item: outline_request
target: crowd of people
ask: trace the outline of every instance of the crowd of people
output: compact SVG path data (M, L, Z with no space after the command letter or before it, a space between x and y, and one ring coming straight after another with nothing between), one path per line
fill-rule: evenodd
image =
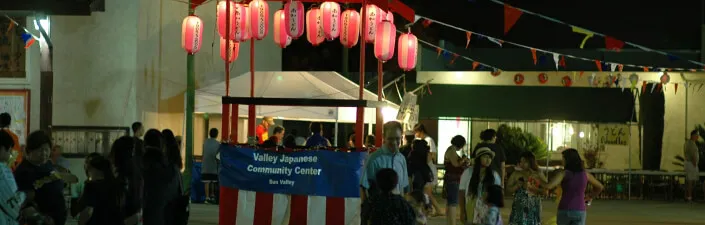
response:
M85 158L84 169L87 177L78 200L70 204L66 204L64 192L66 185L78 183L78 178L57 162L58 157L52 155L56 148L52 145L51 137L45 131L34 131L28 135L25 145L18 148L19 144L15 134L7 128L10 121L9 116L4 113L0 115L0 190L0 224L65 225L69 216L77 218L79 225L134 225L139 223L147 225L180 225L188 223L188 196L184 195L181 173L183 166L180 151L180 143L170 129L159 131L155 129L145 131L140 122L134 123L132 127L133 136L124 136L114 142L108 154L92 153ZM21 157L11 162L11 154L16 150L23 153Z
M499 211L504 207L504 193L511 193L513 197L509 219L506 224L515 225L541 225L541 195L547 194L550 190L561 187L557 217L557 225L581 225L585 224L587 206L594 196L600 193L604 187L584 167L584 163L576 149L567 149L561 152L564 169L548 180L539 169L534 155L530 152L524 152L510 177L506 178L505 154L496 142L496 130L489 129L482 132L481 136L482 140L467 157L463 150L466 144L465 138L459 135L452 138L450 146L443 157L446 170L444 181L444 189L447 205L445 210L447 225L456 225L458 216L462 225L496 225L505 224ZM430 192L438 181L435 165L436 154L435 143L427 134L423 125L417 125L414 129L414 135L403 136L401 123L393 121L384 124L382 147L368 156L361 177L362 225L426 224L428 216L442 215L441 208ZM589 184L592 188L586 192Z

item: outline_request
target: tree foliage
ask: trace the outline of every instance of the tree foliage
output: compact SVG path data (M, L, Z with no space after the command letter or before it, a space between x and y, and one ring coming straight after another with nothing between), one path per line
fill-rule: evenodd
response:
M504 124L499 126L497 133L497 143L504 149L506 156L506 164L515 164L519 161L521 154L525 151L531 151L539 161L548 159L548 146L540 139L532 133L524 131L520 128L516 127L511 127Z

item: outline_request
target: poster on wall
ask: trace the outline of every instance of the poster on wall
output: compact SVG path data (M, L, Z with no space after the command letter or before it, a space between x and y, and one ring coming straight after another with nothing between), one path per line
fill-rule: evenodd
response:
M9 129L18 136L19 141L21 145L24 145L28 134L29 124L29 90L0 90L0 113L9 113L12 119Z
M603 124L599 126L599 131L600 143L616 145L628 145L629 135L629 125L613 124Z

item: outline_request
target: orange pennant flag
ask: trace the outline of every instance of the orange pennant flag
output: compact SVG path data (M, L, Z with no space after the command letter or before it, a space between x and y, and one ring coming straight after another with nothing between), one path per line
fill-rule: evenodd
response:
M441 56L439 55L441 55L443 50L441 48L437 48L437 58Z
M678 87L678 83L674 83L674 92L675 90L674 94L677 94Z
M660 83L658 83L656 92L660 92L662 87L662 84Z
M534 65L538 64L537 63L537 60L536 49L532 48L530 49L531 51L532 57Z
M579 76L581 79L584 73L584 71L580 71Z
M459 55L455 53L454 52L453 57L450 61L449 64L452 65L453 65L455 61L459 56Z
M618 67L618 71L621 72L623 71L623 64L619 64Z
M523 13L522 11L507 4L504 4L504 34L506 35L508 32L515 24Z
M33 45L35 43L36 39L32 38L30 38L27 42L25 46L25 49L27 49Z
M602 65L600 60L595 60L595 63L597 67L598 71L602 72Z
M472 32L466 31L466 48L465 46L466 50L469 46L471 40Z
M649 72L649 68L647 67L643 67L643 71L645 72Z
M472 70L474 70L481 64L479 62L475 61L472 63Z
M645 81L643 81L641 92L643 94L644 94L647 86L647 82Z

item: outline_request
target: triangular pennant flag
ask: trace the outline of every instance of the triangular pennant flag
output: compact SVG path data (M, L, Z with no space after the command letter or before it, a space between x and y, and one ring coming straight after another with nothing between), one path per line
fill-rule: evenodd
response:
M25 44L25 49L29 48L30 46L34 44L35 40L32 36L31 34L27 33L23 33L21 36Z
M667 68L666 70L670 72L670 71L674 70L671 68Z
M426 19L422 22L422 26L425 28L428 28L432 22L431 20Z
M555 65L556 70L558 70L559 61L559 57L560 55L556 53L553 53L553 58Z
M625 43L622 41L609 36L606 36L605 39L605 45L607 50L614 50L612 51L620 52L624 46Z
M479 62L475 61L473 61L472 64L472 70L476 70L476 68L481 64Z
M504 41L500 40L490 37L486 37L488 40L494 43L495 43L501 47L502 47L503 42Z
M578 27L572 26L572 30L573 32L585 35L585 36L579 47L581 48L579 49L583 49L585 44L588 39L593 37L594 35L594 33L590 31Z
M454 53L453 52L453 57L450 61L449 64L452 65L453 65L455 61L459 56L458 54Z
M678 86L679 84L678 83L674 83L674 94L677 94Z
M610 67L612 72L615 72L617 67L617 64L614 63L610 63Z
M506 35L508 32L515 24L523 13L522 11L507 4L504 4L504 34Z
M537 65L537 60L536 49L532 48L530 49L531 51L532 57L534 65Z
M7 29L6 34L6 35L10 33L13 29L15 26L15 22L14 24L11 20L10 22Z
M415 15L414 18L414 23L418 22L422 17L418 15Z
M647 67L643 67L643 71L645 72L649 72L649 68Z
M471 40L472 34L472 32L468 31L466 31L466 48L465 46L466 50L469 46Z
M584 71L580 71L579 76L581 79L584 73Z
M684 87L686 90L687 91L689 84L690 83L686 82L684 83Z
M442 56L445 58L443 59L450 60L452 55L451 52L445 51L445 49L442 53Z
M623 71L623 64L619 64L618 67L618 71L621 72Z
M437 47L437 58L440 57L443 51L442 49Z
M661 83L659 83L656 85L657 87L656 91L659 92L661 92L662 88L663 87Z
M645 81L643 81L641 91L642 94L646 93L645 92L645 90L647 86L647 82Z
M566 63L565 56L563 55L561 55L561 58L559 62L559 65L563 67L564 68L568 67L566 65Z
M597 67L598 71L602 72L602 64L600 60L596 60L594 61Z

